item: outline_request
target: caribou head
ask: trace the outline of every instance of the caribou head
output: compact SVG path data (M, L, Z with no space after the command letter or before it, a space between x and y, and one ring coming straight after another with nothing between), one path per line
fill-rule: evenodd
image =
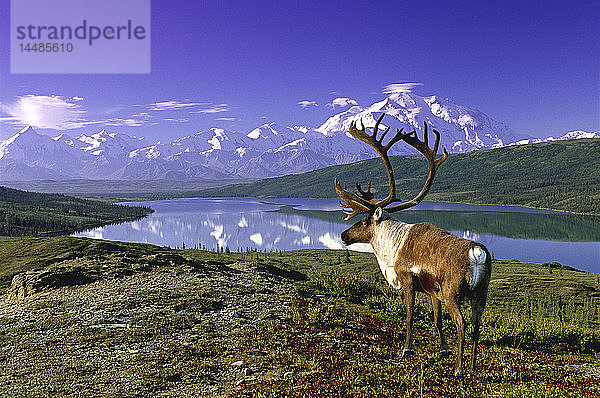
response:
M341 238L345 245L359 242L364 243L370 242L373 235L373 227L388 217L386 213L391 213L415 206L422 201L429 191L438 168L446 159L448 155L446 149L442 145L442 156L437 158L440 135L438 131L434 129L435 141L432 150L428 144L428 125L424 123L424 134L423 141L419 140L415 130L408 133L403 133L403 129L399 129L394 136L385 145L383 141L390 129L389 127L377 138L379 126L385 114L381 114L375 124L372 135L367 133L361 119L361 127L357 128L356 121L352 122L349 130L351 135L373 147L383 160L387 172L389 183L389 193L387 197L381 200L376 199L371 191L371 182L368 183L367 191L363 190L360 184L356 181L357 195L353 194L342 188L336 177L335 182L336 192L341 199L340 204L343 209L352 209L348 211L344 210L346 216L344 220L348 220L360 214L367 214L362 219L350 228L342 233ZM388 155L389 149L397 142L403 140L424 155L429 164L429 173L424 185L419 193L412 200L393 205L392 204L399 201L396 197L396 189L393 171Z

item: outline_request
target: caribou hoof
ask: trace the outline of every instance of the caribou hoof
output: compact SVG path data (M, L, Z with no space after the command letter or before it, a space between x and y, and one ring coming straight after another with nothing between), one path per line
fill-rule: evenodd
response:
M401 358L408 358L410 356L414 355L415 352L414 349L404 349L402 353Z
M440 352L440 358L444 358L450 356L452 352L451 349L447 348L449 349L441 349Z

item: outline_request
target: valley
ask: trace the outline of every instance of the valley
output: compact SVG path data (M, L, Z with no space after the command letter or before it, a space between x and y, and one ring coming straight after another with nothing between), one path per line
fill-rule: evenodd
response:
M452 154L439 170L435 181L427 197L428 200L466 203L520 206L558 210L586 214L600 214L600 139L583 139L575 141L559 141L508 147L462 154ZM336 197L333 181L337 177L342 184L352 186L359 181L364 187L371 180L375 197L386 196L388 189L386 176L380 159L372 159L352 164L329 167L301 174L260 180L249 184L242 184L213 188L192 194L197 196L226 197L230 196L267 198L272 197ZM419 156L398 156L390 159L396 173L396 188L399 197L411 198L420 188L427 174L427 163Z

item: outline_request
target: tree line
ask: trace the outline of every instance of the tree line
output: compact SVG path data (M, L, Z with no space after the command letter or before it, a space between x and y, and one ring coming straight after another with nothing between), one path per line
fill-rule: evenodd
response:
M0 236L31 236L68 234L112 223L131 220L143 217L152 212L151 208L147 207L118 205L92 200L82 199L59 194L48 194L28 192L0 186Z

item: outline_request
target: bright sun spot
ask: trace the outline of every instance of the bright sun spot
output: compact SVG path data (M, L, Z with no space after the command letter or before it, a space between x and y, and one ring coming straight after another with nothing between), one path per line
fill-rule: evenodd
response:
M19 121L23 124L30 125L34 127L54 129L59 130L75 128L85 126L83 118L85 111L80 104L76 104L58 96L49 96L27 95L18 98L16 102L11 104L4 104L0 105L1 110Z
M34 126L39 126L39 118L38 113L40 108L37 104L25 101L22 97L19 101L23 114L23 120L26 124Z

